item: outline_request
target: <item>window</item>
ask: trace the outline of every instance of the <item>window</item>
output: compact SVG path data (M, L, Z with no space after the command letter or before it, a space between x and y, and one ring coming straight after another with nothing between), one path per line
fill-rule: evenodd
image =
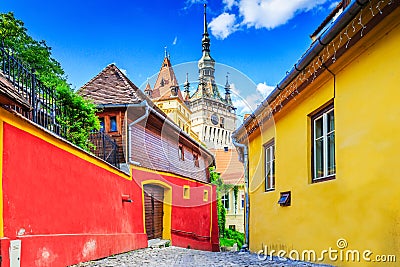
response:
M100 132L104 132L105 130L105 124L103 116L102 118L99 118L100 126Z
M110 117L110 132L114 132L117 131L117 121L116 116L112 116L114 117Z
M222 196L222 199L221 199L225 209L228 210L229 210L229 192L228 192Z
M334 110L332 105L331 105L320 112L312 118L313 150L312 149L313 155L313 181L318 181L322 179L333 179L336 172L335 155L335 137L334 114Z
M204 190L203 193L203 201L207 202L208 200L208 193L209 191L208 190Z
M241 194L240 209L244 209L245 201L245 195L243 194Z
M178 153L179 157L180 160L184 161L184 150L182 145L179 145Z
M234 225L229 225L229 229L235 231L236 230L236 226Z
M186 199L190 199L190 186L186 185L184 185L183 188L183 198Z
M291 192L289 191L287 192L281 192L280 194L280 198L278 202L281 206L290 206L291 204Z
M220 127L223 128L224 128L224 119L222 116L220 119Z
M273 140L268 143L264 145L265 153L265 191L269 191L274 189L275 187L275 151L274 142Z
M193 157L194 165L195 167L199 167L199 161L198 154L197 153L193 153Z

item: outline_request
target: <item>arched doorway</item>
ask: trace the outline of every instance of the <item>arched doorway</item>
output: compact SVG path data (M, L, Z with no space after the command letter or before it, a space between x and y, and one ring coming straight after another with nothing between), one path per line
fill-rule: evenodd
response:
M163 234L163 222L164 208L163 210L164 204L164 189L163 187L151 184L146 184L143 186L144 192L144 197L145 219L145 226L148 239L162 238Z

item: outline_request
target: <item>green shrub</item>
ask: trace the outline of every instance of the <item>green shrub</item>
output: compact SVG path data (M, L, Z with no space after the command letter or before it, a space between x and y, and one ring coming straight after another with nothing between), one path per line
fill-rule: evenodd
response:
M220 238L220 246L223 247L232 247L236 242L237 244L236 240L225 238Z
M238 248L241 248L243 246L244 242L244 234L240 232L233 230L229 229L225 229L224 237L227 239L235 241L233 242L238 244Z

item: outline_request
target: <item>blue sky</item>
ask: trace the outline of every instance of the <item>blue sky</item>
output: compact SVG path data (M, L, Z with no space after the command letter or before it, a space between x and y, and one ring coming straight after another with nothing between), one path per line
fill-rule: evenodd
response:
M164 55L164 46L168 47L173 65L188 62L196 62L201 56L201 42L203 27L203 0L167 1L163 0L141 1L117 0L112 1L74 0L65 1L43 0L36 1L16 0L1 0L0 12L14 11L15 17L24 21L29 34L38 40L45 40L52 49L53 57L60 62L74 88L78 88L88 81L110 63L116 63L137 86L141 86L151 77L159 71ZM311 44L309 36L329 13L337 2L333 0L214 0L207 3L209 30L211 37L211 54L217 62L228 66L249 79L254 86L243 84L232 73L230 79L243 100L235 102L243 112L255 107L277 83L279 83ZM221 70L216 81L221 84L225 83L226 70ZM177 71L178 81L183 84L185 71ZM191 80L197 80L197 71L193 68L194 72L189 74Z

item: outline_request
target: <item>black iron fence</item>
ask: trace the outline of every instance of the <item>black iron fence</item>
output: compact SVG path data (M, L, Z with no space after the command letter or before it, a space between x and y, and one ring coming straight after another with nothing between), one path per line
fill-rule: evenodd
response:
M45 86L39 81L37 79L34 70L29 70L14 56L14 52L10 49L4 46L3 42L0 43L0 68L3 74L13 86L13 95L23 101L27 105L11 105L10 108L14 109L30 120L51 131L63 137L64 130L58 122L58 119L61 115L62 105L57 101L55 89L52 89Z
M4 46L4 42L0 42L0 70L5 77L12 86L9 90L12 90L12 96L16 102L8 107L15 110L30 120L60 136L65 138L65 128L61 126L59 122L62 121L64 107L57 98L56 90L46 87L36 78L35 71L27 69L22 62L15 57L12 50ZM116 167L119 165L118 146L114 140L102 132L90 134L89 141L93 143L91 151L94 155L103 159Z
M91 149L90 147L91 152L98 157L117 167L119 167L119 165L118 144L109 136L103 132L98 132L94 133L91 133L89 137L90 142L94 145Z

